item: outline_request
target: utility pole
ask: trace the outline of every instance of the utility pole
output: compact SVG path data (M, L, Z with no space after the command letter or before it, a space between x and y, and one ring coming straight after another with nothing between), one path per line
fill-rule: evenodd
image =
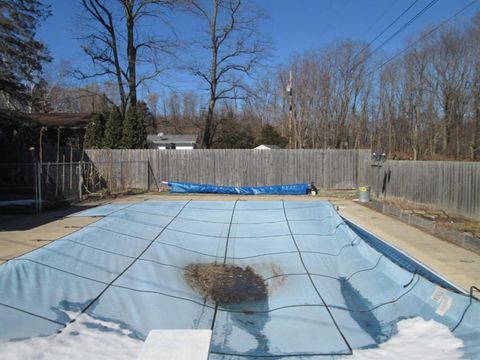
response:
M288 147L289 149L293 149L295 148L294 139L294 133L293 116L294 118L293 109L293 80L292 71L290 71L289 74L289 81L286 90L289 97L289 107L288 128Z

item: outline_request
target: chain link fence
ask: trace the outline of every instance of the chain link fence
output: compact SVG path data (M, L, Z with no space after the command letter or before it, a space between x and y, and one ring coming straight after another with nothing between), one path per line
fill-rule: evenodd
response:
M58 206L75 203L95 194L106 194L119 193L131 190L149 190L150 186L151 172L148 161L121 161L107 164L86 162L8 163L0 164L0 213L25 212L41 212L46 209Z

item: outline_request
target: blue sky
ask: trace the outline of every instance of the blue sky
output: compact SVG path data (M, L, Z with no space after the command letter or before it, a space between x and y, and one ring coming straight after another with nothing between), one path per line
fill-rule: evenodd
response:
M415 0L256 0L257 4L263 7L270 15L270 19L262 26L262 30L272 38L275 50L272 59L272 63L286 63L292 54L318 48L340 38L350 38L356 40L370 41ZM76 65L86 61L80 50L80 42L76 40L79 8L78 0L45 0L51 7L53 14L38 31L38 37L47 44L55 60L65 59ZM438 24L468 4L472 0L440 0L415 22L383 48L386 54L393 54L402 49L407 39L413 36L429 25ZM372 46L379 44L427 4L431 0L418 0L414 7L391 29ZM480 10L480 0L458 17L458 19L469 19ZM184 16L180 16L172 21L192 32L192 26L185 26L187 21ZM178 79L178 88L185 88L189 80L185 75Z

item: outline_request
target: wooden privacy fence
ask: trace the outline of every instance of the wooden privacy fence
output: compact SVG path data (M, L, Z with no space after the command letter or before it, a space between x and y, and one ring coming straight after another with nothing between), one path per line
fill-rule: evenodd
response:
M150 185L154 186L162 181L176 181L236 186L257 186L309 182L313 181L318 187L326 189L352 189L365 182L368 174L366 165L370 158L370 150L237 150L230 149L214 150L172 150L168 151L150 149L148 150L87 150L86 153L90 161L94 163L101 174L107 179L115 179L115 173L119 173L118 164L124 164L123 172L128 172L132 178L128 181L135 187L145 189ZM149 172L140 172L136 169L128 169L136 162L149 162Z
M480 219L480 162L472 162L430 161L398 161L388 160L380 167L374 167L370 166L368 183L372 186L372 195L377 198L399 198L429 205L476 219Z
M237 186L254 186L308 182L313 181L319 187L325 189L353 189L362 185L371 185L373 198L399 198L426 204L474 218L480 218L480 163L467 162L419 161L388 161L378 167L370 161L371 150L234 150L230 149L214 150L151 150L87 150L86 154L95 166L110 188L121 188L156 189L161 181L180 181Z

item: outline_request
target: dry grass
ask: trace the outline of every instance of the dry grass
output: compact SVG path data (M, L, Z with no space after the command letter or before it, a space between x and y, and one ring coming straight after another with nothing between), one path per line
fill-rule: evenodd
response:
M392 198L387 200L381 200L383 202L401 209L406 210L416 215L438 223L448 228L451 228L463 232L468 232L475 236L480 237L480 221L476 221L457 214L450 213L432 206L413 202L408 200L396 198Z
M263 300L267 297L268 291L267 287L262 277L254 272L251 267L244 268L229 264L221 264L211 263L209 264L191 264L185 267L184 275L187 282L190 286L198 291L203 297L211 299L216 302L230 304L253 301L259 301Z

